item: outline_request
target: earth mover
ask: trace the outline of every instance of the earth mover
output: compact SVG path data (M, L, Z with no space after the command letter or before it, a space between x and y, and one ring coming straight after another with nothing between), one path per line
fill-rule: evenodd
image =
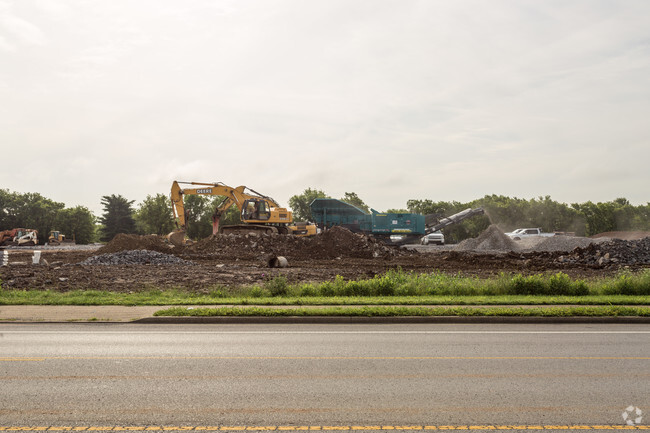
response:
M38 244L38 239L37 237L38 231L34 229L16 228L0 232L0 246L33 246Z
M59 231L51 231L49 236L48 239L48 245L58 246L64 243L68 245L73 245L75 244L75 240L66 238L66 236Z
M271 233L292 234L303 236L315 235L317 230L315 224L305 223L293 224L292 212L282 207L272 198L259 193L245 186L231 187L220 182L212 183L174 181L171 188L171 194L172 208L177 229L167 236L168 240L175 246L185 245L186 218L183 195L201 195L224 196L223 201L217 205L212 216L213 224L213 234L251 233L250 232L273 234ZM220 217L233 205L238 207L243 224L226 226L220 226ZM181 188L180 184L196 185L198 188Z

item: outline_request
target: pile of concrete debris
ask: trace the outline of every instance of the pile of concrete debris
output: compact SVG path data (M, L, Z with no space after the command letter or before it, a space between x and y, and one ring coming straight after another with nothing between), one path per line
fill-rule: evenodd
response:
M591 244L584 248L577 248L570 253L559 257L557 261L561 263L581 264L593 266L629 266L650 265L650 236L643 239L627 241L618 239L614 239L604 242Z

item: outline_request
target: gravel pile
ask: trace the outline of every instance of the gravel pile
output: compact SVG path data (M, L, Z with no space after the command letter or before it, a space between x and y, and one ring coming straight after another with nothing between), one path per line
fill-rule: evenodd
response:
M600 243L604 241L604 239L592 239L584 237L570 236L564 236L558 235L558 236L523 239L517 242L519 245L519 251L524 252L566 252L571 251L576 248L585 248L594 243Z
M506 235L495 225L492 225L482 233L477 238L467 239L459 243L455 250L462 251L471 251L505 253L514 251L523 253L546 252L568 252L578 248L585 248L593 244L599 244L609 240L604 238L596 239L574 236L567 236L559 235L546 237L536 236L515 241Z
M596 266L618 266L650 265L650 237L646 237L645 239L629 241L614 239L600 243L594 243L584 248L577 248L567 255L558 257L557 261L563 263L582 264Z
M152 264L156 265L175 264L193 265L195 263L184 260L172 255L162 253L155 251L140 249L142 250L128 250L115 253L110 253L93 256L80 263L82 265L131 265Z
M491 225L482 233L477 238L467 239L459 243L455 250L462 251L481 251L486 252L490 251L503 252L507 252L514 251L518 249L516 242L506 235L495 225Z

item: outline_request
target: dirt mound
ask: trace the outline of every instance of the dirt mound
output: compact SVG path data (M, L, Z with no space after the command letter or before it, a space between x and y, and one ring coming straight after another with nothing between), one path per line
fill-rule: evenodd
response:
M184 254L195 258L199 255L208 255L212 257L236 258L245 260L258 258L269 255L284 256L291 260L329 259L339 257L362 258L389 258L402 253L398 248L387 246L371 237L353 233L347 229L338 226L312 237L300 237L274 234L220 235L211 236L185 248Z
M354 233L343 227L336 226L323 233L311 238L301 253L307 258L330 258L343 257L366 258L375 258L379 257L386 258L400 254L402 250L396 247L390 247L372 237L357 233Z
M144 236L129 234L117 234L109 243L97 250L96 255L115 253L120 251L137 250L147 250L165 253L170 253L171 248L162 237L155 235L148 235Z
M459 243L456 250L463 251L468 251L472 250L477 251L491 251L508 252L517 250L518 248L517 244L500 230L496 225L491 225L476 238L467 239Z
M644 231L613 231L609 232L605 232L601 233L591 236L592 239L605 238L617 239L626 240L639 240L650 236L650 232Z

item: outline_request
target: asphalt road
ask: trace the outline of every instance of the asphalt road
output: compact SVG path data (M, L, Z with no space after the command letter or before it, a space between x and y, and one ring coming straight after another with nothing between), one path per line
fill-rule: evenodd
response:
M0 329L0 430L18 426L188 426L228 426L296 429L301 426L353 428L359 426L412 427L459 426L522 426L623 425L622 412L632 405L648 415L641 423L650 425L650 327L639 325L200 325L70 324L1 324Z

